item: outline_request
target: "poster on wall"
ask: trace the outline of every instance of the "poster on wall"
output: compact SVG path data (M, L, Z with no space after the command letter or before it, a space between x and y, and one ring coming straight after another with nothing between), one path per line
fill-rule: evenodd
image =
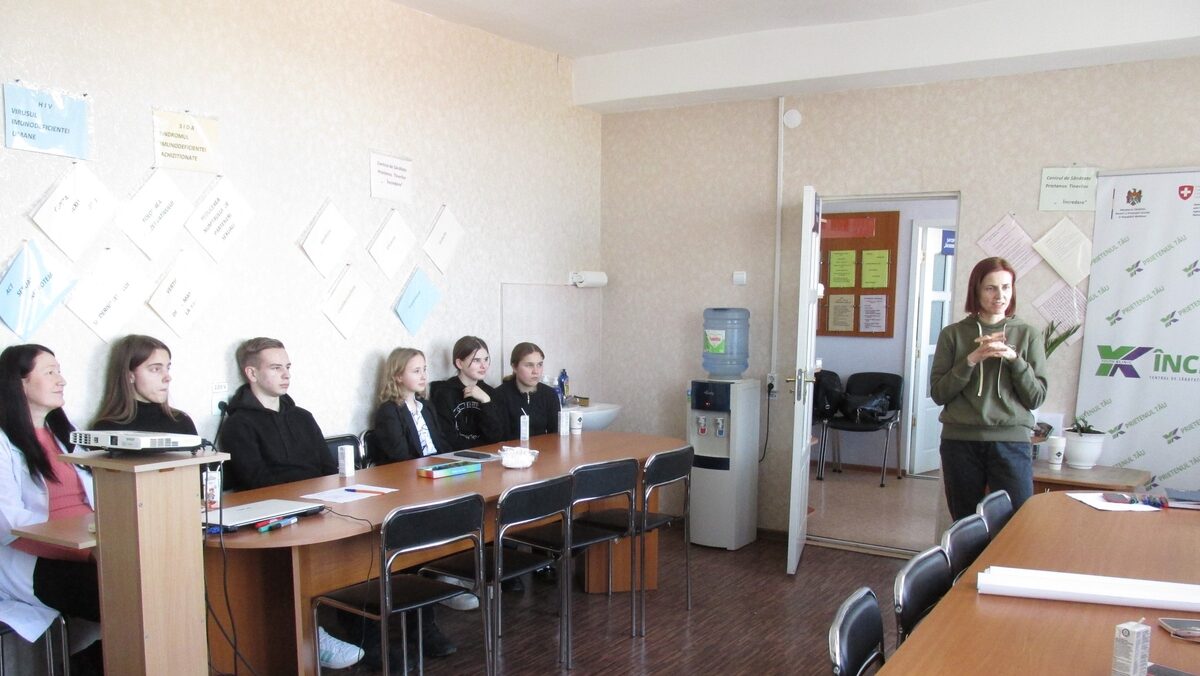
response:
M215 173L220 171L219 143L220 129L217 118L167 110L156 109L152 111L153 119L154 149L154 166L160 168L179 169Z
M39 152L85 160L91 159L90 135L91 103L87 98L53 90L31 88L18 82L3 84L5 130L5 146L11 149Z
M354 230L344 218L331 200L327 198L313 222L307 235L303 241L301 247L313 265L323 277L328 278L342 270L346 262L347 250L354 238Z
M1200 194L1200 170L1102 175L1098 180L1089 298L1080 371L1076 412L1107 434L1100 464L1148 469L1161 485L1185 489L1200 487L1200 409L1195 403L1200 397L1200 349L1194 337L1200 333Z
M413 196L412 178L413 160L407 157L391 156L380 153L370 152L370 177L371 197L406 203L411 203Z
M369 253L389 279L393 278L399 271L408 254L416 244L416 239L411 229L396 210L391 210L388 215L383 225L369 246Z
M198 252L182 251L163 277L148 302L150 306L177 335L183 338L194 322L199 307L214 291L217 279L211 262Z
M126 326L138 309L143 307L148 284L142 282L141 268L132 257L114 248L105 247L92 257L89 268L81 277L81 283L77 284L67 301L67 307L99 337L110 344L123 333L122 329Z
M440 299L441 293L422 269L418 267L413 272L401 296L393 309L410 334L416 335Z
M32 216L34 221L71 260L78 261L104 225L111 219L116 208L116 201L106 186L83 164L76 162L60 180Z
M22 340L27 340L59 305L75 283L75 279L65 262L56 260L52 256L44 254L35 241L23 241L20 249L0 281L0 319Z
M322 311L342 336L348 340L363 317L372 296L370 287L350 265L345 265L341 274L335 282L328 296L322 305Z
M223 177L218 177L206 193L197 203L186 223L186 228L201 245L214 261L219 262L235 239L253 218L253 212L229 180Z
M116 222L129 239L151 260L159 258L183 231L184 225L192 206L173 181L164 172L155 170L133 197L118 209Z

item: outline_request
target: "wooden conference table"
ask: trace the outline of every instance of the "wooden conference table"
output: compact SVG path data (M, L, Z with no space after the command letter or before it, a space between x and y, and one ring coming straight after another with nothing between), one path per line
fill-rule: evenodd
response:
M349 503L331 505L333 512L301 519L297 525L263 534L252 529L224 535L223 544L218 536L207 537L204 568L209 598L221 627L229 631L229 611L224 602L226 589L237 628L238 649L259 674L314 673L311 600L319 595L378 575L378 528L388 512L398 506L423 503L477 491L489 502L489 511L505 488L568 473L580 464L625 458L644 460L655 453L687 446L682 439L638 434L599 431L567 436L543 435L532 438L529 445L540 453L531 469L508 470L496 462L484 463L482 472L433 480L417 477L416 468L442 461L432 457L358 470L353 478L330 476L225 495L226 507L269 498L299 499L303 495L347 485L362 484L393 488L397 491ZM233 672L232 649L210 616L208 625L210 658L216 669ZM413 566L441 555L439 554L399 560L399 567ZM500 443L477 450L498 450Z
M1101 512L1057 492L1036 494L1020 510L879 672L883 674L1110 674L1115 625L1144 618L1152 627L1150 661L1190 672L1200 671L1200 645L1172 638L1156 624L1159 617L1196 617L1197 613L977 594L976 575L990 565L1200 584L1200 511L1179 509L1150 512Z

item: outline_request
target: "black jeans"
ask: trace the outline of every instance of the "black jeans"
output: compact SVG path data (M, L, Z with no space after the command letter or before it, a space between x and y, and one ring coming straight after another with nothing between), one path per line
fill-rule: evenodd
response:
M33 578L34 595L47 606L56 610L68 617L76 617L100 623L100 607L97 565L93 562L66 561L39 557L35 566Z
M985 442L942 439L940 449L944 488L951 515L954 521L974 513L978 503L988 491L1007 490L1015 511L1032 495L1032 475L1031 444L1027 442Z

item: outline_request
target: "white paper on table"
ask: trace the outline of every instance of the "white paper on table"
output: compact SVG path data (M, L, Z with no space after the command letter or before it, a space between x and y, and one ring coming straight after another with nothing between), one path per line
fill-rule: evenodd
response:
M349 339L351 331L359 324L372 296L370 288L350 266L346 266L342 273L336 281L328 297L322 305L323 312L342 336Z
M1060 279L1052 283L1048 289L1041 294L1034 300L1033 305L1047 320L1056 322L1061 329L1083 324L1086 314L1087 301L1081 291ZM1075 332L1065 343L1073 344L1082 338L1082 330Z
M116 219L118 225L134 244L152 260L161 256L180 234L192 208L186 197L164 171L155 170L133 197L119 208Z
M35 222L58 247L72 260L79 260L101 229L112 217L117 205L111 193L85 165L77 162L61 179L32 217Z
M216 173L220 171L220 126L217 118L167 110L156 109L152 111L153 122L155 167L179 169Z
M8 268L0 278L0 319L22 340L28 339L59 305L75 283L76 279L68 264L57 256L42 251L35 241L24 241Z
M301 247L319 273L327 278L338 272L341 266L345 264L345 254L354 236L354 231L342 216L330 199L327 198L314 220L308 233L302 243Z
M1058 273L1069 285L1074 285L1088 276L1090 269L1092 250L1091 242L1075 225L1068 217L1063 217L1051 230L1034 244L1035 249Z
M978 593L1057 600L1194 612L1200 612L1200 585L1069 573L1050 571L990 566L977 576ZM1133 552L1129 555L1141 555L1141 552Z
M198 308L207 298L214 288L216 281L212 264L199 254L191 251L183 251L175 260L164 276L148 302L150 306L176 334L182 337L194 321Z
M442 273L446 274L455 254L459 241L463 234L463 228L451 212L447 205L443 204L434 218L434 226L424 245L424 250L435 265Z
M384 223L369 247L369 252L372 257L389 278L393 278L399 271L403 262L416 243L416 237L397 211L391 209Z
M859 296L859 332L886 332L886 295L866 294Z
M301 498L309 499L332 503L346 503L377 496L377 494L394 492L398 489L362 484L356 484L349 486L339 487L301 496ZM355 492L348 489L359 491L372 491L370 492Z
M110 343L122 334L122 329L144 302L148 285L138 274L139 266L130 256L116 249L104 248L95 256L89 270L82 278L82 283L77 284L67 301L67 307L94 332L103 340Z
M406 157L391 156L374 152L370 152L370 184L372 197L407 203L411 203L413 194L412 181L413 160Z
M1096 509L1102 511L1129 512L1161 511L1159 507L1139 503L1115 503L1104 501L1102 492L1067 492L1067 496Z
M223 177L218 177L206 193L198 201L186 224L186 228L201 245L213 260L219 262L233 241L250 222L253 217L253 212L228 179Z
M1012 265L1019 278L1043 260L1033 247L1032 239L1011 214L1007 214L979 239L978 244L989 256L996 256L1004 258Z

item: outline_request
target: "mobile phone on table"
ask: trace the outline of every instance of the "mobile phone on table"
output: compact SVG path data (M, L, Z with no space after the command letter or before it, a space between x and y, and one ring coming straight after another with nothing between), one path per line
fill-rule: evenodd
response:
M1159 618L1159 624L1172 635L1182 638L1195 639L1200 638L1200 618Z
M455 451L454 455L475 459L488 459L493 456L490 454L481 452L466 450Z

